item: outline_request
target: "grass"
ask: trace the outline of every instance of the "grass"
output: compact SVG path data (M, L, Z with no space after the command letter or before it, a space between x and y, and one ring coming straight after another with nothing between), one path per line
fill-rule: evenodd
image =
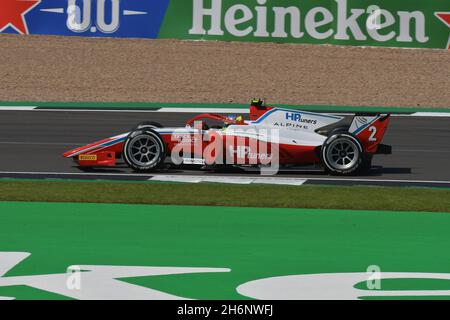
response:
M91 182L27 181L2 181L0 185L0 201L76 202L101 203L196 205L217 206L304 208L371 210L446 212L450 212L450 189L375 187L356 186L352 187L304 186L236 185L213 184L125 183L106 182L102 183Z

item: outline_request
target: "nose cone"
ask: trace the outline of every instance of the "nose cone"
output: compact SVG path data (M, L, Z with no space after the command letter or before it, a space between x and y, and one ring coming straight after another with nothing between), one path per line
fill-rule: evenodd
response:
M63 156L63 157L68 158L72 157L75 153L76 153L77 149L74 149L70 150L64 153Z
M87 152L91 151L97 147L111 140L111 137L110 139L106 139L84 146L73 149L68 151L63 154L63 157L68 158L78 155L78 154Z

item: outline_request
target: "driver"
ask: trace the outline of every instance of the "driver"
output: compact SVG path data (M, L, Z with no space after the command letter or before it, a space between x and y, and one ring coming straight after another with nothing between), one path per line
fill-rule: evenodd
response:
M227 125L234 124L240 124L244 123L244 121L242 115L228 115L225 121L223 122Z

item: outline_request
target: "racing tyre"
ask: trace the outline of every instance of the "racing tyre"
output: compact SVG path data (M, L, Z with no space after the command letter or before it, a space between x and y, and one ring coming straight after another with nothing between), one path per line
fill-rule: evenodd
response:
M321 150L321 157L327 172L336 175L350 175L356 173L361 167L363 163L363 148L360 142L355 137L348 133L340 133L330 136L324 143Z
M128 166L137 171L151 171L161 166L164 162L166 149L163 140L159 134L151 129L142 129L131 132L124 143L123 154L124 159Z
M349 126L341 126L343 127L339 127L332 130L331 129L330 133L327 135L330 136L340 133L348 133L349 129Z
M160 123L151 121L145 121L140 123L132 129L132 131L144 129L148 129L161 128L163 127Z

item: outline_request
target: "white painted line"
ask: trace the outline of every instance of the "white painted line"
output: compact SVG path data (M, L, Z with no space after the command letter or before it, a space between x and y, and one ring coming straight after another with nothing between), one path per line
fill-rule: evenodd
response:
M401 180L379 179L349 178L325 178L295 177L289 178L269 177L246 177L224 176L213 176L207 175L203 176L187 175L169 175L155 174L150 180L165 179L161 181L170 181L189 182L188 180L196 181L194 183L203 182L239 183L245 184L254 183L266 183L275 184L276 181L281 182L277 184L284 184L303 185L307 180L328 181L341 181L364 182L384 182L407 183L422 183L445 184L450 184L450 181L441 181L419 180ZM229 182L223 182L225 181L231 181Z
M157 112L172 113L237 113L246 114L250 113L249 108L177 108L163 107L158 110L154 110ZM391 116L398 117L450 117L450 112L418 112L410 114L391 114ZM328 114L339 116L354 116L356 112L341 112L335 113L329 112ZM299 109L291 109L293 110L304 111ZM326 112L316 112L319 113L328 113ZM385 113L384 111L379 113ZM315 112L313 111L307 111L310 112Z
M308 180L325 181L341 181L362 182L382 182L403 183L420 183L441 184L449 184L450 186L450 181L443 181L421 180L404 180L382 179L366 179L338 178L307 178Z
M307 183L307 179L286 178L261 178L259 179L254 181L254 183L260 184L264 184L283 185L293 185L298 186L303 185L306 181Z
M255 180L252 178L230 177L228 176L203 176L181 175L157 175L149 179L149 181L161 181L168 182L166 181L175 182L197 183L204 182L220 183L239 184L250 184Z
M0 106L0 111L28 111L33 110L38 107L28 106Z
M245 108L162 108L156 111L158 112L175 113L200 113L198 114L205 113L250 113L249 109L248 108L244 109Z
M181 176L171 175L159 175L161 176L156 176L149 179L149 181L153 181L172 182L178 182L195 183L199 183L202 181L202 177Z
M145 15L149 13L141 11L140 11L124 10L123 13L125 15Z
M26 172L4 171L0 171L0 175L3 174L8 174L29 175L46 175L50 176L55 175L59 175L80 176L111 176L138 177L142 177L151 176L151 174L141 174L135 173L137 174L127 173L107 173L85 172L76 172L78 173L70 172L71 173L65 172Z
M63 14L65 10L63 9L65 8L50 8L46 9L40 9L41 12L58 13Z
M161 174L153 174L149 173L145 174L134 173L110 173L80 172L76 173L72 172L69 173L65 172L38 172L4 171L0 171L0 175L3 174L36 175L57 175L90 176L108 176L141 177L152 176L150 177L168 176ZM329 181L342 181L365 182L384 182L407 183L419 183L442 184L449 184L450 186L450 181L421 180L407 180L377 179L353 178L338 178L324 177L324 178L306 177L280 178L280 179L295 180L306 180ZM244 179L251 179L255 180L260 179L267 179L267 177L247 177ZM225 177L230 178L233 176L215 176L223 178ZM214 177L214 176L208 176L203 176L208 179ZM172 175L182 177L187 175ZM272 177L277 179L277 177Z
M409 116L420 117L450 117L450 113L440 112L417 112L412 114Z
M90 112L113 113L153 113L157 112L168 113L194 113L198 114L205 113L227 113L246 114L250 113L249 109L227 108L214 108L210 109L204 108L175 108L135 109L76 109L61 109L51 108L47 109L43 108L35 109L29 109L30 110L44 112ZM28 109L20 110L10 109L13 111L28 111ZM1 106L0 109L1 112Z
M251 178L231 177L227 176L220 177L222 176L205 176L207 177L203 178L202 182L223 183L230 184L245 184L245 185L253 183L255 179Z
M247 177L225 176L206 176L184 175L156 175L149 179L151 181L162 181L194 183L207 182L215 183L238 184L250 184L254 183L259 184L289 185L303 185L307 181L306 179L286 178L279 178L273 177L269 178L259 177Z
M65 146L72 146L83 145L83 143L66 143L60 142L62 143L56 142L25 142L5 141L0 141L0 144L3 145L46 145Z
M112 113L153 113L157 112L170 113L195 113L199 114L204 113L233 113L248 114L250 109L224 108L215 108L211 109L201 108L159 108L155 107L155 109L94 109L72 108L50 108L46 109L45 107L36 109L38 107L0 107L0 112L5 108L4 110L13 111L31 111L29 110L44 112L89 112Z
M32 111L45 112L90 112L111 113L154 113L158 111L157 109L141 109L143 110L135 109L131 110L123 109L55 109L51 108L49 109L35 109Z
M71 108L51 108L45 109L45 107L39 108L35 106L0 106L0 111L30 111L53 112L88 112L121 113L151 113L155 112L170 113L224 113L249 114L249 108L176 108L166 107L151 109L87 109L79 108L81 109ZM410 114L390 114L394 117L425 117L429 118L436 117L450 117L450 112L418 112ZM329 113L328 114L340 116L352 116L356 114L352 112L345 113L341 111L337 113ZM326 113L328 112L316 112L319 113ZM307 111L311 113L315 111ZM303 110L291 109L301 111Z

